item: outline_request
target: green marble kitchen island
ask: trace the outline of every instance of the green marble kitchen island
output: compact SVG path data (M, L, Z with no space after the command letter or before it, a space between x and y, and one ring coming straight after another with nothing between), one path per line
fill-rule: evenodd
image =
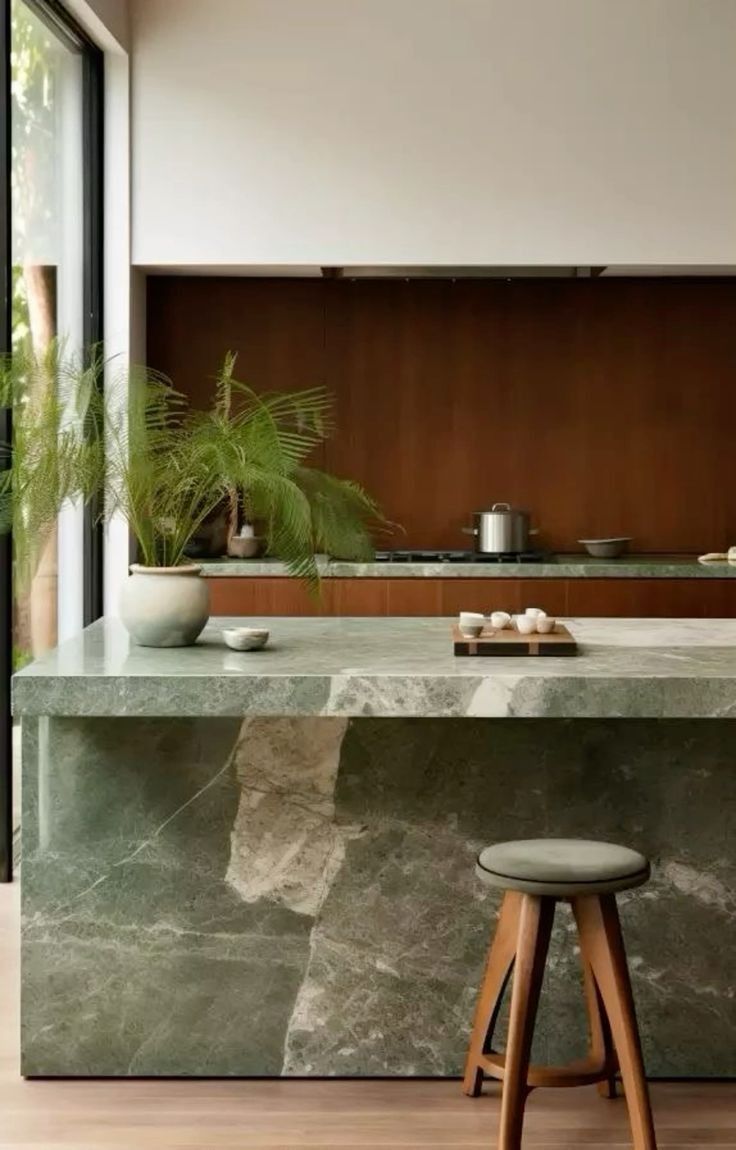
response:
M474 856L482 845L505 837L576 835L632 842L653 857L654 880L620 899L648 1066L652 1075L735 1075L736 1064L736 620L572 620L581 651L575 659L454 659L446 619L271 619L272 647L243 655L225 649L215 619L195 648L163 651L131 647L119 622L104 620L15 676L14 698L23 729L22 1069L24 1075L456 1075L459 1071L497 897L473 879ZM580 1051L585 1038L574 952L565 944L570 921L560 913L541 1013L535 1057L561 1061Z

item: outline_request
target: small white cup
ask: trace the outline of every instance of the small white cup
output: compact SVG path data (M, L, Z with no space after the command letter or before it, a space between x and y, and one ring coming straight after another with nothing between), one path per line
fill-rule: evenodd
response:
M464 636L471 637L478 637L482 632L485 622L485 616L479 613L463 611L459 613L458 623L460 631Z
M536 632L537 628L537 618L527 614L516 616L516 627L519 633L526 635Z
M461 611L459 614L459 623L462 625L475 626L480 625L484 625L485 621L485 617L482 613L467 611Z
M548 634L554 632L556 625L556 619L545 615L543 615L536 618L536 628L539 634Z
M501 630L507 628L511 621L511 617L506 611L495 611L491 613L490 618L491 626L497 630Z
M525 615L534 618L543 617L547 614L545 611L539 608L535 607L527 607L525 610Z

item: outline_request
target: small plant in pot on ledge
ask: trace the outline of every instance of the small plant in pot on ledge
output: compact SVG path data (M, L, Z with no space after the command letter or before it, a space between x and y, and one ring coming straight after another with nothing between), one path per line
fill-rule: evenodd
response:
M194 642L209 614L208 590L198 565L186 562L186 545L222 500L240 500L264 527L267 549L284 561L291 573L316 587L319 581L314 551L324 550L350 558L367 559L374 554L367 525L379 517L375 503L356 485L305 465L306 458L330 433L332 400L324 389L260 395L234 377L235 357L228 355L218 376L213 404L207 411L194 411L167 381L148 372L144 379L131 379L127 430L121 420L107 420L107 511L123 513L138 541L141 565L135 565L123 595L120 616L140 644L158 646L182 645Z
M194 643L209 616L209 593L199 565L186 561L186 546L220 502L238 500L262 523L268 551L282 559L291 573L316 589L319 581L314 552L322 550L347 558L370 559L373 553L368 524L381 520L376 505L358 485L307 466L306 459L331 432L332 399L323 388L261 395L234 377L235 357L228 354L218 377L211 409L196 412L165 378L144 368L116 374L107 367L105 392L98 386L106 366L98 356L87 370L65 368L65 409L76 412L78 472L64 488L63 497L99 503L101 516L124 516L137 543L140 563L133 565L122 595L121 618L134 639L143 646L180 646ZM21 502L12 515L23 517L21 477L16 479ZM18 377L18 359L3 372Z

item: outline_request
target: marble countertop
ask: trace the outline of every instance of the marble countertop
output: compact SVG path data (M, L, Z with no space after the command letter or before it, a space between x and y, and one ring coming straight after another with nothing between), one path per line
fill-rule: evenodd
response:
M559 554L546 562L524 563L506 562L502 563L474 562L461 563L431 562L381 562L359 563L327 559L326 555L317 557L320 575L325 578L506 578L736 578L736 564L724 561L702 564L693 556L671 555L631 555L612 560L595 559L583 554ZM272 559L223 559L201 561L204 574L209 577L285 577L289 573L282 562Z
M293 715L459 717L736 717L736 620L573 619L568 622L580 646L577 657L455 658L448 618L270 618L271 644L262 652L236 653L223 646L221 631L238 620L212 619L197 644L192 648L152 649L133 646L118 619L102 619L18 673L13 681L15 715L120 716L210 716Z

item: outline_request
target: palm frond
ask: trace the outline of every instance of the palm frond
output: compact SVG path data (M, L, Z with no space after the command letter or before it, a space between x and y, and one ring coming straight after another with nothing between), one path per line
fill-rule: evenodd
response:
M321 387L290 393L259 393L235 377L236 355L228 353L216 378L215 399L209 411L194 411L166 377L147 368L128 368L119 361L105 359L100 348L90 349L84 357L67 356L61 343L54 343L40 356L28 345L10 357L0 357L0 401L15 409L11 471L0 471L0 532L12 527L22 580L30 577L45 540L65 500L95 501L100 517L124 516L137 540L142 560L147 565L180 563L192 537L223 500L239 499L250 517L263 522L269 551L283 559L291 573L317 587L316 550L347 558L371 558L370 530L384 522L375 503L358 485L307 466L308 459L333 428L333 398ZM7 462L10 445L0 445L0 465Z
M316 550L325 552L336 558L359 561L370 561L375 555L370 531L386 526L376 502L357 484L352 481L339 478L314 468L300 468L297 473L296 480L309 498L312 517L314 545Z

